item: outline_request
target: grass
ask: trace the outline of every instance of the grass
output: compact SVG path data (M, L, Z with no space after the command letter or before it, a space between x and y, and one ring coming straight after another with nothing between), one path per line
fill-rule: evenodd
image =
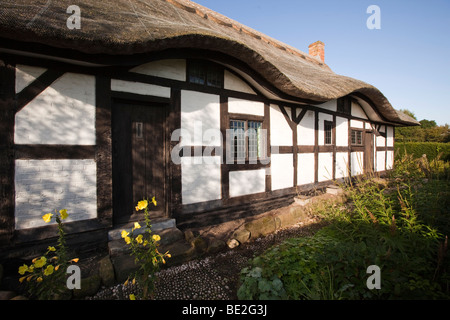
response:
M438 159L429 162L424 158L416 160L407 154L397 161L395 168L386 180L373 177L364 177L344 185L346 204L316 203L311 212L330 223L312 237L289 239L254 259L249 267L242 270L241 276L242 284L237 296L242 299L262 299L266 298L299 299L450 299L450 264L448 252L448 236L450 232L449 202L450 195L449 164ZM366 268L375 264L381 268L381 290L368 290L366 283L368 276Z

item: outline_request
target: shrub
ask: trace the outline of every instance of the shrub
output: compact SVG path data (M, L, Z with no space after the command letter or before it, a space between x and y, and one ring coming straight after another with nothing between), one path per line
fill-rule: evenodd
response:
M147 299L152 297L154 289L155 274L158 270L161 263L165 264L166 263L165 259L172 256L167 252L163 254L158 251L160 236L152 234L151 225L148 209L149 200L143 200L138 202L136 207L136 211L145 210L145 220L146 228L144 234L134 235L134 231L142 227L136 222L130 234L125 230L122 231L122 237L126 243L130 246L131 251L131 255L135 257L135 262L140 265L138 270L133 277L132 282L138 284L142 291L142 299ZM154 196L151 202L156 206L157 204ZM133 300L136 298L134 294L129 296ZM124 283L127 284L129 280Z
M450 161L450 143L424 142L395 142L395 150L396 158L399 159L406 154L413 155L414 158L420 158L424 154L426 154L429 160L433 160L437 158L440 153L441 155L441 159L446 162Z
M41 218L48 224L54 216L58 227L58 236L57 247L49 246L43 256L34 258L29 266L25 264L19 267L18 273L23 276L18 280L22 283L25 282L28 291L32 298L36 298L40 300L58 299L62 298L67 291L66 282L66 272L67 268L70 264L78 262L79 258L71 259L66 258L68 256L65 236L65 232L63 228L62 220L65 220L68 216L67 209L62 209L54 214L48 213Z

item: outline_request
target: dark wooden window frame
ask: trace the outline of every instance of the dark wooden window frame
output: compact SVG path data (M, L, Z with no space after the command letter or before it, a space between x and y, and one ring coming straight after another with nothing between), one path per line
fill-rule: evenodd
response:
M364 134L365 130L363 129L359 129L351 128L350 134L350 138L351 146L354 146L359 147L364 146ZM357 134L358 132L360 135L360 137L361 143L357 143L358 139L357 140L357 136L355 136L355 142L353 142L353 133Z
M224 89L224 67L216 63L210 61L197 59L188 59L186 63L186 81L191 84L214 88L219 89ZM203 69L204 75L203 83L196 82L191 80L191 76L193 76L193 68L198 67ZM209 84L209 80L210 73L214 73L216 78L220 79L220 85Z
M335 139L333 139L333 135L334 123L333 121L324 121L324 145L334 145L335 143Z

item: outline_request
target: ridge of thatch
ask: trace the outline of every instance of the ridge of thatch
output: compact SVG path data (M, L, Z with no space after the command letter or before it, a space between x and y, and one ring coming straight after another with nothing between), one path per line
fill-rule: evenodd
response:
M406 125L416 125L417 123L398 114L380 91L376 88L364 82L336 74L324 63L294 48L191 1L185 0L105 0L101 1L85 0L70 1L32 0L3 0L0 12L0 37L30 43L38 43L57 48L67 48L87 54L129 55L181 48L205 49L219 52L240 60L254 70L281 92L294 97L319 103L339 98L352 93L362 94L371 100L383 117L388 121ZM69 30L66 25L67 19L71 14L65 11L73 3L81 8L81 29Z

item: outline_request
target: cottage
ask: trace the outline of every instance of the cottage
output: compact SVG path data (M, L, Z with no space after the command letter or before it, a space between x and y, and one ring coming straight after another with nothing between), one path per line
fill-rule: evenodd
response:
M335 74L325 62L324 44L319 41L311 45L307 54L188 0L77 1L78 10L68 10L69 3L58 1L5 0L0 13L0 173L1 187L0 218L0 245L2 252L44 241L55 234L55 226L44 224L41 215L65 207L71 214L68 229L79 241L92 246L107 239L107 233L122 225L143 218L134 209L136 202L145 197L156 197L158 205L152 213L154 221L188 226L214 223L281 205L298 191L326 185L332 181L371 172L383 173L393 167L394 127L416 125L416 121L396 111L378 89L361 81Z

